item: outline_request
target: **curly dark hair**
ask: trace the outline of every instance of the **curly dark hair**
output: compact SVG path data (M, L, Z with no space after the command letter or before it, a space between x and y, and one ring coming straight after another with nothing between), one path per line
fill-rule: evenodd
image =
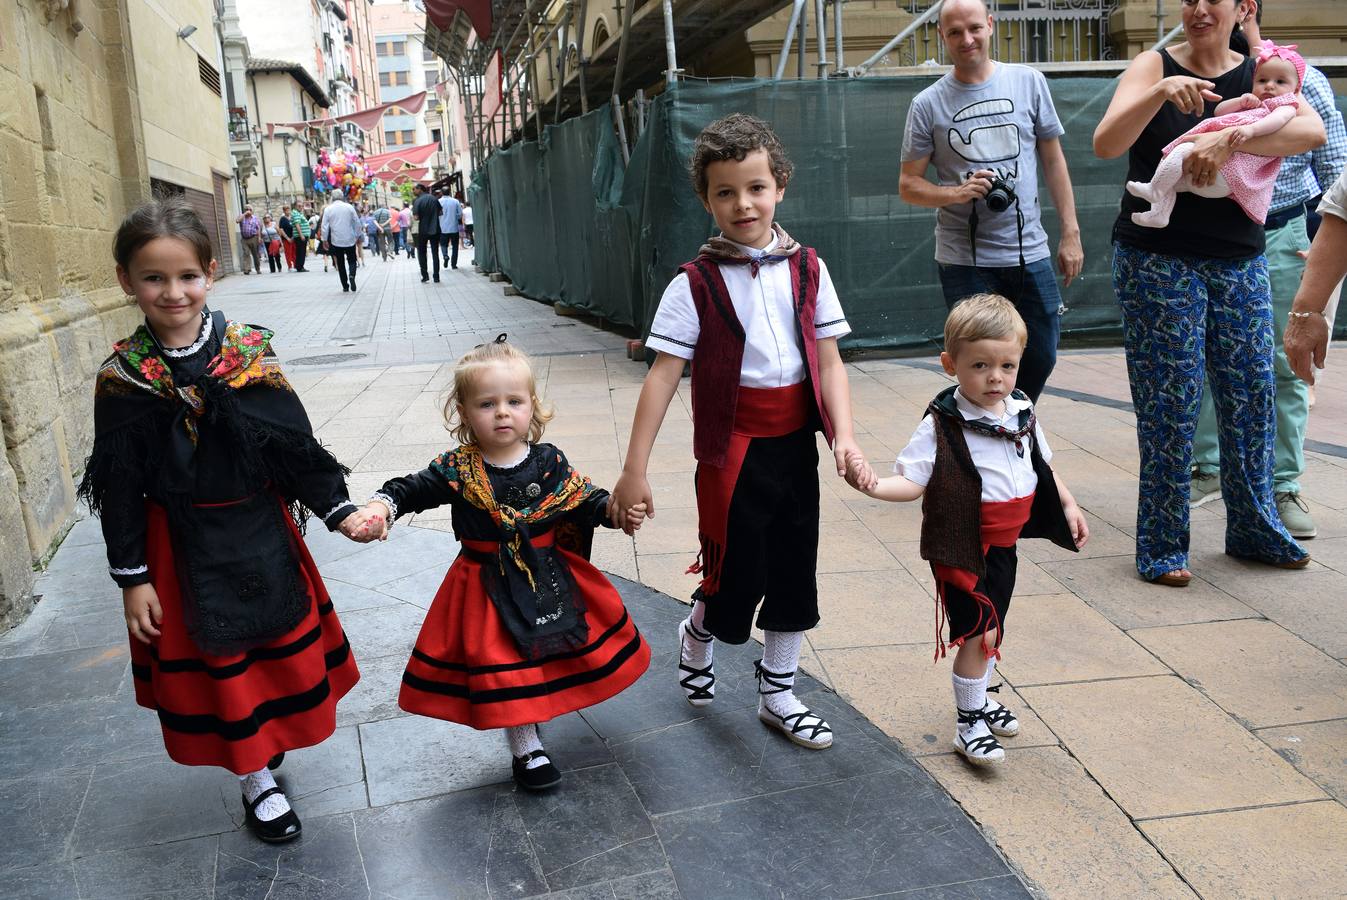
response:
M793 167L777 135L766 121L744 113L734 113L714 121L699 134L695 142L690 167L691 180L698 196L705 198L708 191L707 166L713 162L731 160L742 161L751 152L760 149L767 151L772 174L779 187L785 187L793 173Z

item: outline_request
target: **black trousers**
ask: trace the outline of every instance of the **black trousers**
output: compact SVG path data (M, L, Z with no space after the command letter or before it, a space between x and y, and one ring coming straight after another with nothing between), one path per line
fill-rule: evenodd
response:
M458 263L459 245L459 240L460 236L458 232L449 232L440 234L440 246L445 258L445 264L457 268ZM450 248L452 245L452 259L450 256Z
M995 612L995 618L969 594L946 583L944 587L946 613L948 621L948 640L952 642L979 635L1004 624L1016 582L1017 568L1017 555L1015 546L1007 547L990 546L985 557L985 573L975 585L975 591L982 593L991 601Z
M819 622L816 573L819 532L819 506L818 453L813 430L803 429L782 437L754 438L749 445L730 503L725 550L719 587L714 596L693 595L706 603L704 627L720 641L741 645L749 639L755 610L762 604L756 620L760 629L787 632L810 630Z
M274 273L283 271L283 263L281 255L279 253L275 254L268 253L269 272Z
M308 240L297 234L294 242L295 248L295 267L296 271L304 271L307 249Z
M343 247L329 244L330 253L339 275L343 290L354 290L356 286L356 270L357 266L355 245Z
M427 254L434 263L433 269L434 277L437 281L440 276L440 264L438 250L440 235L430 235L418 234L416 238L416 249L422 280L429 278L427 267Z

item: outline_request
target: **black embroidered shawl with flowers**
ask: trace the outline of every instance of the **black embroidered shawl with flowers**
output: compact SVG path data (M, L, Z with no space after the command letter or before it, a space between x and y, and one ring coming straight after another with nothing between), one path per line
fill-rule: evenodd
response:
M270 330L228 321L216 312L208 323L210 334L201 349L186 358L168 358L145 325L116 346L95 377L95 442L78 492L102 521L113 579L124 588L166 575L146 570L147 497L167 510L187 616L200 627L188 630L199 645L214 652L236 652L282 633L307 611L307 598L298 587L293 547L282 504L299 525L308 519L304 507L316 511L331 528L354 509L347 499L344 468L315 438L303 406L285 378L270 347ZM235 559L228 571L220 560Z

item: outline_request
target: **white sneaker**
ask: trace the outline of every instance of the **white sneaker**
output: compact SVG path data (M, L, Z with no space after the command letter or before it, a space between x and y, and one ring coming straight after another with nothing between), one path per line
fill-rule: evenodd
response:
M959 726L953 741L955 750L973 765L980 766L994 765L1004 760L1005 751L992 733L987 723L981 716L980 711L968 713L961 710L959 714Z

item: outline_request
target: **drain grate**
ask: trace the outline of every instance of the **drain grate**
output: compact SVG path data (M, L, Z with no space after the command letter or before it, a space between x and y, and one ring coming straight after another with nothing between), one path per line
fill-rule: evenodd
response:
M335 353L296 358L288 361L287 365L327 365L348 362L365 358L369 354L363 353Z

